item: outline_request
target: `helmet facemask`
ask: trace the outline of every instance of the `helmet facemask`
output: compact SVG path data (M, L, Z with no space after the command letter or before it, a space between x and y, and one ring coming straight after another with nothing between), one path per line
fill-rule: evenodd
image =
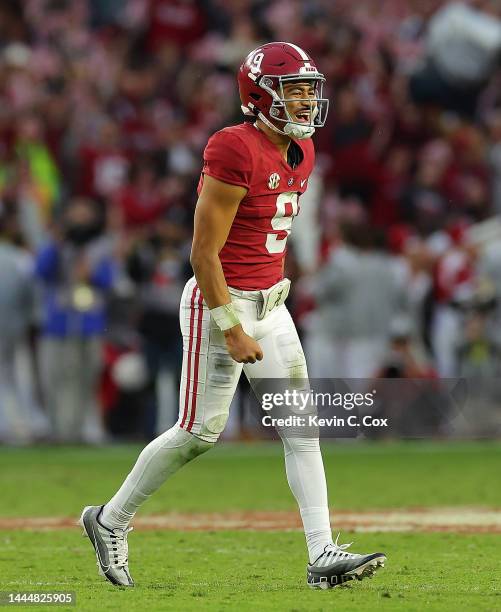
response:
M269 113L269 118L261 112L257 115L266 125L275 131L293 138L302 139L311 137L315 131L316 127L322 127L325 123L329 104L329 100L322 97L325 78L318 71L314 76L297 74L284 76L262 75L258 82L259 86L271 96L272 102ZM284 85L295 82L314 82L315 97L297 98L285 98ZM308 113L308 121L298 121L289 111L287 104L307 101L309 106ZM275 122L283 125L283 127L277 126Z

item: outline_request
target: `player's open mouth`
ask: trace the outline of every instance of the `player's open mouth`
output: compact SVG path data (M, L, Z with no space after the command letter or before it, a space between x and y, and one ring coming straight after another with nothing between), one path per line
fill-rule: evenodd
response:
M296 113L295 112L295 117L296 121L303 123L310 123L310 112L308 111L300 111Z

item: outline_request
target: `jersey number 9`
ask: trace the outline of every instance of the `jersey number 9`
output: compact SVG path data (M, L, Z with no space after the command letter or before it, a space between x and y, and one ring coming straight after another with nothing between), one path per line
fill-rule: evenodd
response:
M271 221L271 225L275 233L267 233L266 248L270 254L279 254L285 251L287 239L291 232L293 218L298 214L299 205L298 204L298 196L297 192L285 192L278 195L276 203L276 212Z

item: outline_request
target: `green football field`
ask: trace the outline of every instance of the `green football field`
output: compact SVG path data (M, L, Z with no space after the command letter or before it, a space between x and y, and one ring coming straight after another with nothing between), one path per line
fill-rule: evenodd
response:
M328 591L310 591L305 585L306 555L302 531L281 529L279 520L271 529L263 530L262 516L278 517L295 516L295 505L285 478L280 444L222 444L179 472L142 508L135 531L129 535L130 570L138 585L133 589L117 589L98 576L91 544L73 524L84 505L105 502L119 485L136 458L140 447L0 449L0 591L76 591L76 609L85 610L284 610L288 611L345 610L501 610L501 521L496 523L501 503L501 443L489 442L455 443L417 442L373 444L347 442L323 445L335 534L340 529L342 542L355 541L354 552L384 551L388 556L387 566L373 578ZM150 515L177 516L177 521L204 514L221 519L203 530L153 529L140 522ZM342 526L349 512L359 513L367 522L371 510L388 521L353 531ZM224 518L234 513L256 520L255 529L224 529ZM490 509L490 514L477 514L481 523L466 525L460 518L473 510ZM418 509L401 531L397 524L402 510ZM421 511L430 522L411 527ZM38 520L38 527L26 528L19 519ZM445 510L447 523L437 527ZM492 523L482 524L485 515Z

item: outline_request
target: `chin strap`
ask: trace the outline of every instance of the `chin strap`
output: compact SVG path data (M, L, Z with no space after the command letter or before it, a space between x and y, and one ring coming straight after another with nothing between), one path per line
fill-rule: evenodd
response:
M288 135L299 140L309 138L315 133L315 128L312 126L304 126L293 123L287 123L284 128L284 132Z
M305 126L294 123L289 122L284 125L284 129L282 131L268 119L266 117L263 113L259 112L258 117L261 121L271 129L278 133L282 135L288 136L299 140L309 138L314 134L315 130L314 126Z

